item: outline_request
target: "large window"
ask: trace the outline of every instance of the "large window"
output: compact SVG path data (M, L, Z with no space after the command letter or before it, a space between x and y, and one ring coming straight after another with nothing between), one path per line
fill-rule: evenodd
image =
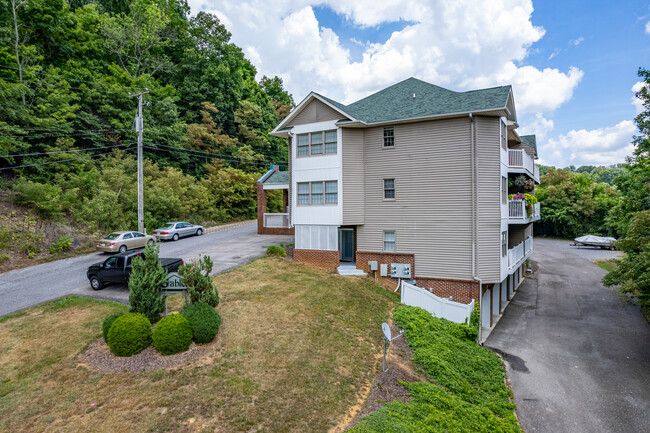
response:
M334 204L338 204L338 181L319 181L317 182L306 182L297 184L298 194L298 205L313 205Z
M394 252L396 251L395 246L395 232L393 231L384 231L384 251L387 252Z
M337 131L321 131L307 134L299 134L297 137L297 156L301 157L304 156L313 156L327 154L337 154Z
M390 200L395 199L395 180L393 179L384 179L383 182L384 199Z
M507 231L503 231L502 233L501 242L502 253L502 257L506 257L507 256L508 248L508 244L507 237L508 233Z
M392 127L387 127L383 129L383 146L386 147L394 147L394 128Z

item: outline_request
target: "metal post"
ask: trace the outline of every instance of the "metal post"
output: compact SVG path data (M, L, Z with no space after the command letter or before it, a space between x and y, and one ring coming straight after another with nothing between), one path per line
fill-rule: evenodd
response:
M383 356L382 371L385 372L387 371L385 367L386 359L386 337L384 337L383 340L383 344L384 348L383 352Z

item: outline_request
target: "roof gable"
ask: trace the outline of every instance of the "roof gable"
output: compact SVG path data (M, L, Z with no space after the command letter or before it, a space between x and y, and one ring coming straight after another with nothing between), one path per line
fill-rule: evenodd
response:
M520 136L521 142L526 145L530 147L534 150L535 157L537 157L536 135L523 135L525 136Z

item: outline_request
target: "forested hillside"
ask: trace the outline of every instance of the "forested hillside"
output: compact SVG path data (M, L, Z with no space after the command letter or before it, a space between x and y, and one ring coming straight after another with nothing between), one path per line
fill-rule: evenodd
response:
M136 93L149 91L144 97L145 193L145 224L149 231L165 220L184 219L197 223L218 222L255 217L255 179L273 163L286 167L287 143L267 134L290 110L294 103L278 77L255 80L256 71L240 48L229 42L230 34L214 15L203 12L191 17L185 0L7 0L0 5L0 168L2 188L19 194L5 193L19 204L27 205L47 219L61 219L85 226L91 231L136 228L136 177L134 120L137 104Z

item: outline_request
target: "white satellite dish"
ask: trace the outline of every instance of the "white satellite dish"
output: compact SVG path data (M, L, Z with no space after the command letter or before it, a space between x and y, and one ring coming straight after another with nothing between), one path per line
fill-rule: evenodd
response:
M382 330L386 339L390 341L391 339L391 331L389 325L385 322L383 323L382 324Z

